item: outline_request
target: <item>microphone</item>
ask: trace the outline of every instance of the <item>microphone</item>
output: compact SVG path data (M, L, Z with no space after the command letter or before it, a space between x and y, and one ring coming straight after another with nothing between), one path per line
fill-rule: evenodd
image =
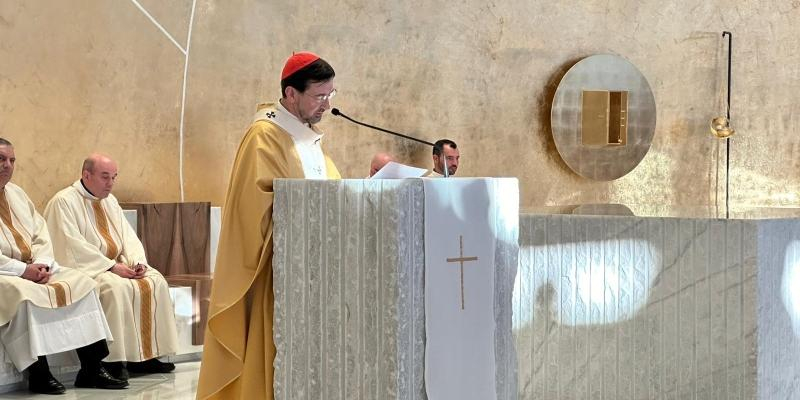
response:
M338 108L332 108L331 113L335 116L339 116L345 119L358 125L364 126L369 128L407 139L434 147L434 143L429 142L396 132L385 129L361 122L355 120L340 112Z

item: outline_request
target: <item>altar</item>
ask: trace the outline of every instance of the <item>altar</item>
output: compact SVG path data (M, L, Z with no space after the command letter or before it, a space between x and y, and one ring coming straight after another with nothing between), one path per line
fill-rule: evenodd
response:
M681 217L585 215L541 212L519 214L518 248L498 239L495 303L496 398L501 399L640 399L663 398L745 399L791 398L794 383L800 376L800 271L800 214L789 211L735 213L728 220L696 214ZM426 345L424 255L424 186L421 179L373 181L365 180L320 181L278 180L275 185L274 244L275 335L275 399L426 399L425 357Z

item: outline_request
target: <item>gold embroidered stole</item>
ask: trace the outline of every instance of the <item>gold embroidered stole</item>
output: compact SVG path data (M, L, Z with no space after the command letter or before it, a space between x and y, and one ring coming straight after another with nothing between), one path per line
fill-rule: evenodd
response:
M153 332L153 323L155 315L155 306L153 288L148 277L141 279L135 279L130 281L135 281L138 286L141 295L140 314L140 337L142 353L142 357L145 361L154 357L153 348L154 341Z
M21 253L20 261L24 262L28 264L32 262L32 255L30 245L25 240L20 233L14 226L9 204L6 199L5 188L0 189L0 218L10 231L13 237L15 242Z
M131 279L130 282L138 287L140 296L140 319L139 334L143 359L147 360L154 357L153 346L158 347L157 342L153 336L153 328L155 313L154 289L148 277L143 279ZM120 249L111 235L109 224L111 223L106 214L103 208L100 200L91 200L92 206L95 213L95 218L97 222L97 227L100 234L107 246L106 257L117 260L120 253Z
M64 282L56 282L52 283L48 283L47 286L52 290L51 301L51 306L54 302L56 307L62 307L68 304L71 304L71 297L69 300L67 297L67 291L65 287L66 283Z
M20 233L14 226L9 204L6 197L5 190L0 190L0 217L11 233L17 246L21 252L20 261L29 264L33 262L32 257L32 251L30 246L25 240ZM67 294L66 288L59 282L45 284L48 289L48 295L51 299L51 306L62 307L70 303Z
M105 256L115 261L120 253L119 248L110 233L109 226L109 222L100 200L91 201L94 212L98 230L103 240L105 241L107 249L105 253Z

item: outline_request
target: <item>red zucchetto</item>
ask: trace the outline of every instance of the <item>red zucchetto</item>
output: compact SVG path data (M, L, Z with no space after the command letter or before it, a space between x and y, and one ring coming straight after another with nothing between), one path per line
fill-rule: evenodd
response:
M281 76L281 80L283 80L290 76L299 70L305 67L321 58L314 53L308 52L297 52L288 58L283 69Z

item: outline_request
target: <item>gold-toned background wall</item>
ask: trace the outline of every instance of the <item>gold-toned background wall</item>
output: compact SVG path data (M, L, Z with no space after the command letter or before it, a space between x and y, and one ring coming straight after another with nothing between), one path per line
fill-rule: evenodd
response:
M181 198L222 203L236 146L253 113L255 103L279 97L278 76L284 60L294 50L315 50L337 69L335 107L356 118L433 140L446 136L458 142L463 156L458 176L515 176L520 179L522 208L588 203L624 203L645 214L681 207L719 206L724 198L724 148L708 134L708 119L723 112L725 56L721 30L734 32L733 119L737 134L732 145L731 200L734 207L800 205L800 148L798 94L800 90L800 29L795 22L800 16L800 1L731 2L719 1L587 1L579 5L554 2L408 1L387 3L356 0L341 2L289 1L131 0L40 1L0 1L0 135L14 141L19 162L14 181L25 188L38 206L77 177L80 161L90 150L103 150L119 160L122 170L116 193L124 201L175 201ZM634 171L615 182L592 182L573 174L559 158L549 132L549 105L561 75L579 59L599 52L625 56L647 76L656 98L658 118L653 148ZM386 149L405 162L429 167L429 149L381 135L328 115L319 126L328 133L325 144L345 177L364 177L373 152ZM187 66L185 105L182 109L184 70ZM183 190L181 186L181 147L183 151Z

